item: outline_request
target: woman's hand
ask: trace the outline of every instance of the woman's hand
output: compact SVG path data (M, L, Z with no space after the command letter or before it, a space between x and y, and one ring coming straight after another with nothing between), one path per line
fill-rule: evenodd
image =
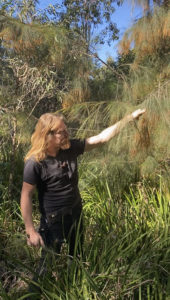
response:
M44 242L40 234L36 231L32 231L31 233L27 234L27 245L32 246L39 248L40 246L45 247Z
M146 112L146 109L139 109L135 111L132 113L132 116L134 120L137 119Z

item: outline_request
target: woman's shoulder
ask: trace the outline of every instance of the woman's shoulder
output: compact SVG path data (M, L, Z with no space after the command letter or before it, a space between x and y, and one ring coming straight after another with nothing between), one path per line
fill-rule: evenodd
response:
M70 141L71 147L70 145L70 150L77 154L78 155L83 154L85 146L85 139L71 139Z
M32 155L32 156L25 160L25 166L33 166L39 168L41 165L42 161L40 161L40 162L36 160L35 156Z

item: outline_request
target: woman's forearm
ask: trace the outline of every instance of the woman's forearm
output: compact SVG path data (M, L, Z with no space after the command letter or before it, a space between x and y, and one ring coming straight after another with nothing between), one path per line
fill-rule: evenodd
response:
M29 184L25 182L23 184L21 195L21 211L24 222L27 235L27 243L29 246L33 246L38 247L40 246L45 247L44 242L40 234L35 230L32 217L32 194L34 190L35 186Z
M145 109L138 109L132 113L124 117L124 118L113 125L105 129L100 133L97 135L86 139L85 150L85 151L89 151L107 142L112 138L118 134L128 123L134 120L139 118L144 112L145 114Z
M105 129L98 135L99 139L102 142L100 143L105 143L109 141L109 140L115 136L130 122L134 120L132 114L129 114L118 122L111 126Z
M28 191L23 185L23 188L21 194L21 212L25 225L26 233L29 234L33 231L35 231L34 224L33 225L32 210L32 191Z

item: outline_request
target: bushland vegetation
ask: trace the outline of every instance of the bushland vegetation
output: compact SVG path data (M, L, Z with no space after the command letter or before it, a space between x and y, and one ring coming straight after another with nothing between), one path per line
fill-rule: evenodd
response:
M170 87L169 83L170 77L169 53L170 47L170 16L168 1L155 1L151 8L149 1L138 1L143 7L144 13L124 35L119 45L119 54L116 61L109 57L105 63L95 52L95 43L105 43L103 36L107 36L107 43L118 38L118 30L114 21L114 1L64 1L61 7L58 3L43 10L37 10L37 1L1 1L0 8L0 222L0 299L25 299L27 291L27 286L31 279L41 251L27 247L19 203L22 181L23 159L30 146L30 138L37 120L42 113L60 111L66 116L71 136L84 138L98 133L103 129L119 120L125 115L137 108L146 108L147 112L139 121L129 125L115 138L100 149L84 155L79 162L80 188L84 204L85 241L84 245L85 259L76 259L70 268L66 265L67 249L65 245L61 255L53 258L52 275L47 274L45 281L39 280L43 299L148 299L170 299L170 238L169 233L170 219L169 215L170 201L169 183L170 161L170 102L169 97ZM92 34L104 17L106 28L96 36ZM34 205L34 219L38 228L39 220L37 199L35 194Z

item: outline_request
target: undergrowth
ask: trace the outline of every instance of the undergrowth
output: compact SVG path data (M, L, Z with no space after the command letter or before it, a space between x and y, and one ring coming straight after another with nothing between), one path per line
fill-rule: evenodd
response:
M151 188L142 182L134 186L119 199L114 199L114 194L104 176L89 186L84 188L82 195L84 202L84 228L85 232L84 257L79 259L75 258L71 266L67 266L67 248L65 244L60 256L50 252L53 257L53 263L48 266L53 272L45 275L45 279L39 279L38 284L42 291L42 296L37 299L86 299L136 299L152 300L157 299L167 299L170 294L170 287L169 274L170 266L169 251L170 247L169 228L170 222L169 207L170 193L164 188L162 182L158 189ZM40 257L40 251L26 246L23 222L21 218L19 206L16 202L10 203L4 201L0 207L1 245L0 249L1 281L0 295L1 299L22 300L28 295L28 286L34 273ZM37 226L39 217L36 212L34 219ZM30 299L35 299L33 293Z

